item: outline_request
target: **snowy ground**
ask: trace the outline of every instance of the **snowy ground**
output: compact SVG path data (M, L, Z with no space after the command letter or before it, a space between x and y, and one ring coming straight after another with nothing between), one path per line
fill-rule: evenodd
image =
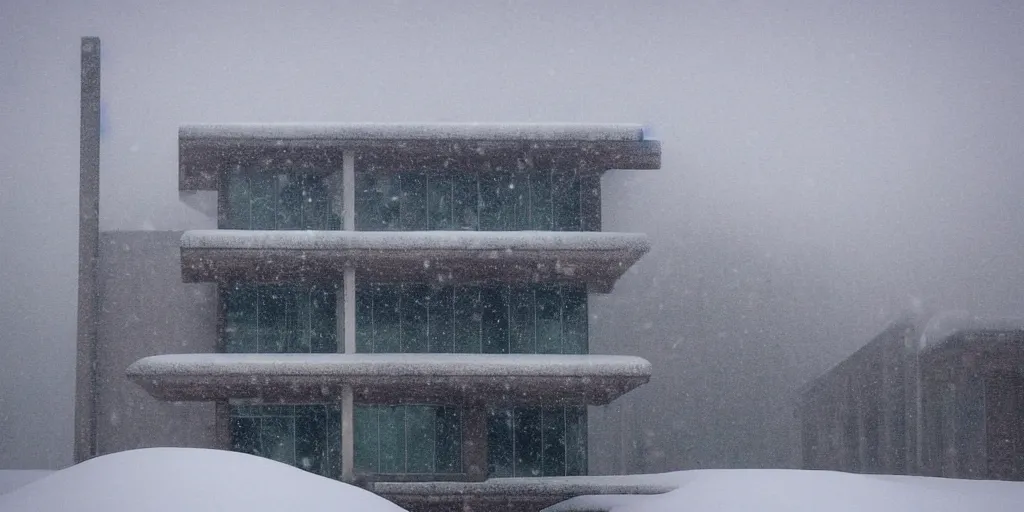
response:
M365 490L303 471L278 462L250 455L226 451L182 448L151 448L106 455L51 474L0 496L0 512L60 511L93 512L131 511L136 512L241 512L320 511L395 512L403 509Z
M49 470L0 470L0 495L4 494L50 474L54 472Z
M79 512L146 511L154 512L193 511L254 512L292 510L307 512L324 511L395 512L403 509L363 489L318 476L267 459L226 451L179 448L151 448L108 455L56 472L0 471L0 512L75 510ZM676 490L654 495L611 495L578 497L546 509L550 512L643 512L684 510L690 512L914 512L1007 512L1024 510L1024 482L975 481L917 477L862 475L823 471L775 470L698 470L664 474L592 478L595 483L655 485Z
M824 471L778 470L697 470L635 478L652 478L662 483L668 477L679 485L676 490L660 495L636 496L611 495L577 497L549 508L544 512L644 512L684 510L688 512L914 512L1014 512L1024 510L1024 482L977 481L919 477L864 475Z

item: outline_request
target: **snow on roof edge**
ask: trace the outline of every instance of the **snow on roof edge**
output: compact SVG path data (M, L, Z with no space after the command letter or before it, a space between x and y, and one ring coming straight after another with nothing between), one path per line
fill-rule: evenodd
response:
M651 362L635 356L582 355L496 354L244 354L203 353L199 354L171 354L145 357L129 365L125 373L131 377L182 375L226 375L249 374L365 376L395 375L416 376L457 376L480 377L496 376L547 377L571 376L651 377Z
M179 139L291 139L360 140L461 140L610 141L633 142L644 141L645 128L642 124L620 123L216 123L212 124L184 124L179 127Z
M243 249L266 248L306 250L351 249L399 250L434 249L477 250L618 250L627 249L646 253L650 248L650 243L644 233L517 231L406 231L384 232L348 231L295 231L223 230L189 230L182 233L181 244L182 249Z
M1007 317L989 317L973 315L966 311L960 310L949 310L940 312L930 317L921 330L921 334L918 341L918 348L922 350L936 346L957 333L985 331L1024 331L1024 319Z

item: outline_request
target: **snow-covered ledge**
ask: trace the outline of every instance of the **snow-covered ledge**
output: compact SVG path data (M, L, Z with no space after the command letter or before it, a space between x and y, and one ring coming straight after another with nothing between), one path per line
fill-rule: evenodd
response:
M515 140L538 141L562 140L569 141L639 141L644 139L644 129L640 124L617 123L376 123L234 123L182 125L179 129L179 138L186 140L269 140L273 142L295 140L352 141L440 140L463 141L487 140L500 141Z
M539 510L577 496L596 496L619 495L631 496L664 494L679 488L678 477L671 474L658 475L647 475L581 476L494 478L478 482L437 481L433 482L373 482L368 489L409 510L416 510L432 506L436 509L455 510L507 510L512 502L519 507L515 510Z
M426 231L412 232L201 230L184 232L181 241L182 275L186 282L240 279L265 281L340 276L348 265L361 275L376 281L464 282L488 280L515 282L568 281L591 284L593 291L605 291L651 247L646 235L636 233L517 231L494 232L474 231Z
M151 356L138 360L127 368L127 376L157 398L170 401L208 401L230 399L248 399L291 403L320 402L341 399L343 386L352 386L356 402L379 404L419 403L442 404L533 405L603 405L650 380L652 366L645 359L629 356L584 355L418 354L186 354Z
M179 128L179 190L217 190L219 174L235 169L271 166L278 169L335 169L341 167L342 151L354 152L360 165L385 168L424 168L442 170L518 169L520 165L541 169L558 168L597 173L610 169L659 169L661 165L660 141L647 139L643 126L636 124L536 123L332 123L322 124L272 123L268 124L226 124L184 125Z

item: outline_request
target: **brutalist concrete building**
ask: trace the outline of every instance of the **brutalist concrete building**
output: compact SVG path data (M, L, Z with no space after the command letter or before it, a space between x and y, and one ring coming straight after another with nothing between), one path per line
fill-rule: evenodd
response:
M919 475L979 479L1024 480L1024 376L1021 372L1024 353L1024 321L1013 319L984 319L953 311L922 318L907 317L894 322L866 345L805 387L801 394L799 408L802 430L803 468L870 473Z
M563 489L538 496L532 479L588 474L587 406L606 404L650 379L651 363L633 356L589 354L588 296L611 291L616 280L650 248L643 234L601 232L601 174L608 169L655 169L660 167L660 146L635 125L333 124L325 125L189 125L179 130L179 190L216 193L217 230L100 233L95 288L95 334L80 351L80 371L93 372L79 381L77 453L80 459L121 450L152 446L185 446L230 449L272 458L324 476L365 485L409 508L536 508L574 493Z

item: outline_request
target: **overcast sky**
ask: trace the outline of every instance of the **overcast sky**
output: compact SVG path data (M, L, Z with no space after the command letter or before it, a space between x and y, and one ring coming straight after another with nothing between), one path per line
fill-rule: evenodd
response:
M1020 143L1024 118L1024 2L945 1L443 2L214 2L6 1L0 11L0 467L57 467L71 463L77 247L79 37L100 35L103 47L102 229L112 230L212 228L212 220L178 202L176 127L188 122L341 121L434 121L641 122L664 144L662 171L613 171L604 177L605 229L648 232L655 248L609 295L592 300L594 351L645 355L655 363L656 379L632 399L657 421L663 455L651 469L793 464L792 405L797 387L856 349L912 302L985 314L1024 316L1024 146Z

